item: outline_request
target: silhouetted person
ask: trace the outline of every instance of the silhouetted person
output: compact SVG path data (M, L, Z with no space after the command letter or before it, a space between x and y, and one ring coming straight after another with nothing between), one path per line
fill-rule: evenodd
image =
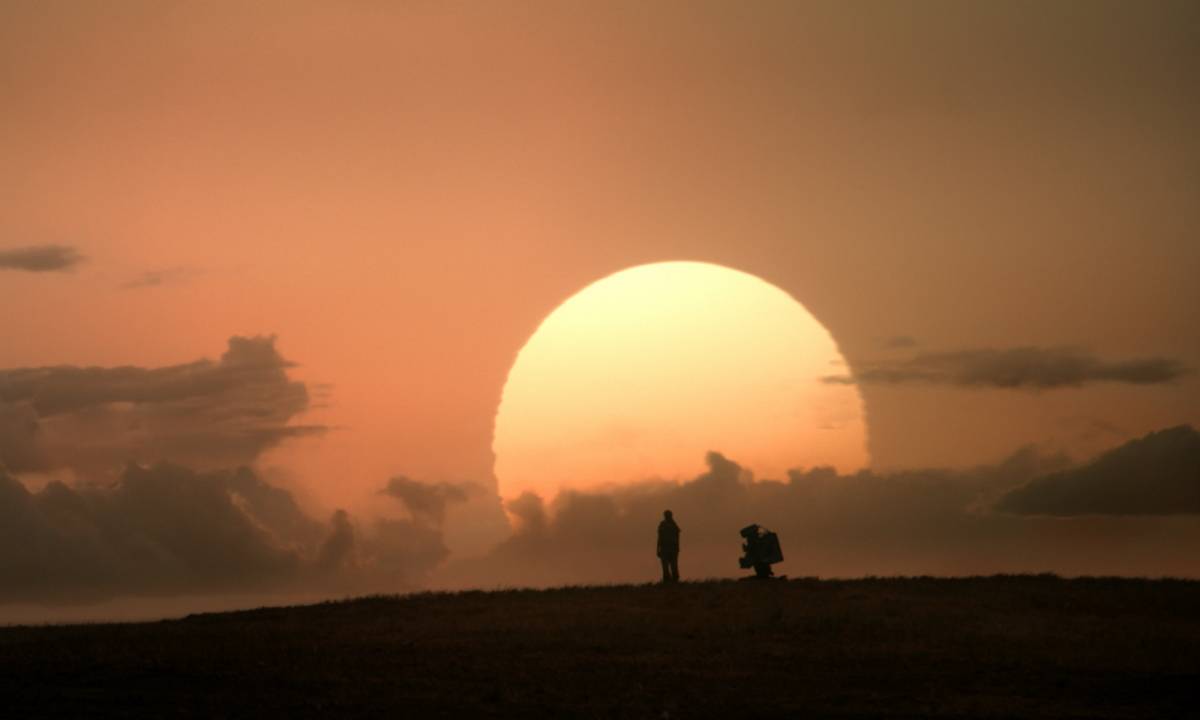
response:
M663 519L658 526L657 539L657 555L661 561L663 577L663 583L673 583L679 580L678 562L680 527L674 522L672 511L666 510L663 514Z

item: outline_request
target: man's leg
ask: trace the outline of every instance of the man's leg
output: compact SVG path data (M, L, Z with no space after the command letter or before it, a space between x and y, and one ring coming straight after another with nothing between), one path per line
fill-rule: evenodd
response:
M679 582L678 555L676 554L671 557L671 564L670 562L671 570L672 582Z
M667 583L671 581L670 566L670 557L664 554L660 559L662 567L662 582Z

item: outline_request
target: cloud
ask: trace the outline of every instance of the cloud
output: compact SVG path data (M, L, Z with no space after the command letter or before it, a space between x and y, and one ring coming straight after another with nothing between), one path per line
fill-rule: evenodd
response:
M906 361L880 363L859 368L851 375L836 375L823 378L823 382L834 384L877 384L890 385L913 384L944 385L964 387L1045 390L1105 382L1144 385L1174 382L1189 373L1188 369L1175 360L1155 357L1121 361L1106 361L1083 349L1020 347L1008 349L986 349L920 354Z
M11 270L31 272L71 271L85 259L74 247L61 245L38 245L0 250L0 270Z
M467 500L471 485L423 484L404 477L393 478L384 491L401 502L411 517L360 520L338 509L324 522L305 514L289 491L264 481L248 465L281 440L325 431L323 426L291 424L310 405L306 384L288 378L291 365L277 351L273 337L233 337L221 358L159 368L67 366L0 370L0 600L58 603L134 595L327 592L341 594L411 590L448 555L442 528L449 506Z
M355 556L357 543L355 530L349 515L345 510L338 509L332 515L330 521L331 532L321 546L318 559L318 565L325 571L341 571L352 570L357 567L357 560Z
M120 367L114 368L64 366L0 370L0 462L14 472L45 471L66 468L83 473L112 472L130 461L147 463L168 460L204 469L250 464L265 450L286 439L325 431L321 425L293 425L290 421L310 407L306 384L287 378L288 362L276 351L274 337L232 337L222 358L159 368Z
M27 404L14 405L5 403L0 398L0 471L7 469L14 471L44 469L51 465L40 442L38 418L36 411Z
M884 342L885 347L893 349L908 348L915 347L918 343L914 337L906 335L897 335L886 339Z
M671 509L682 530L681 570L687 578L727 577L745 574L737 565L741 544L738 529L754 522L778 532L786 560L777 570L783 574L837 577L872 575L952 575L1052 571L1066 574L1197 575L1200 571L1190 550L1200 541L1200 528L1193 520L1112 515L1075 519L1024 516L994 510L998 501L1031 481L1072 467L1067 458L1026 447L996 464L964 469L920 469L886 472L864 471L845 476L830 468L794 469L783 479L754 480L751 471L717 452L708 456L708 471L684 483L648 481L601 492L563 492L549 502L530 492L506 503L514 534L482 559L451 559L431 577L436 587L500 586L652 581L660 571L654 553L655 529L663 510Z
M542 498L535 493L527 491L515 498L504 503L504 507L513 518L518 537L522 536L539 536L545 533L548 525L546 510Z
M422 580L449 556L450 552L445 543L444 530L449 508L453 505L465 505L472 496L481 495L479 486L466 483L457 484L445 482L425 483L400 475L390 479L380 493L396 499L405 509L410 517L403 519L387 518L379 519L374 523L370 550L375 571L385 576Z
M441 530L408 520L380 519L373 524L373 532L365 545L365 551L370 562L370 571L377 586L393 593L397 587L410 587L425 580L429 573L446 559L450 553L444 542Z
M425 525L440 528L444 521L448 504L465 502L472 487L468 485L459 485L443 482L432 484L422 483L401 475L391 478L381 493L397 499L409 512L413 520Z
M1129 442L1102 455L1089 464L1034 479L1026 485L1007 494L998 505L999 510L1021 514L1066 516L1089 515L1153 515L1200 514L1200 434L1193 428L1185 425L1156 432Z
M268 524L262 524L236 502L230 473L199 474L177 466L159 465L149 469L131 465L113 488L71 487L57 481L32 494L12 476L0 475L0 599L47 601L96 599L116 594L129 594L258 589L294 578L302 565L302 554Z
M863 471L848 476L824 467L791 470L783 480L755 480L751 471L717 452L707 455L708 470L686 482L645 481L601 492L563 492L549 502L529 492L505 504L513 525L512 535L481 557L450 558L441 530L460 494L439 483L401 482L407 496L444 498L447 506L402 517L363 520L338 509L324 523L305 514L286 490L269 484L248 468L199 472L176 465L130 466L113 481L51 482L37 493L0 469L0 602L80 602L134 595L398 592L423 586L452 587L539 585L653 580L655 576L654 531L663 510L671 509L682 528L681 569L688 578L739 576L740 528L754 522L778 532L786 559L778 571L796 576L939 575L1052 571L1070 574L1197 575L1193 550L1200 537L1194 518L1131 516L1121 506L1137 493L1157 495L1172 487L1195 494L1198 438L1191 428L1175 428L1125 446L1074 470L1067 459L1025 448L995 465L959 470ZM1048 479L1070 477L1074 493L1109 498L1108 505L1087 510L1110 515L1068 518L1029 516L1013 512L1012 497L1041 496ZM1122 478L1134 474L1115 498L1095 478Z
M165 269L148 271L120 285L121 289L142 289L186 282L201 274L198 269L186 267L177 267Z
M323 592L331 594L394 592L415 588L448 554L439 529L406 520L381 519L362 528L345 510L336 510L324 524L303 512L288 491L269 484L248 468L199 472L174 464L162 463L147 467L130 465L112 482L50 483L35 493L14 477L0 469L0 602L74 603L98 601L114 597L228 593L278 594Z

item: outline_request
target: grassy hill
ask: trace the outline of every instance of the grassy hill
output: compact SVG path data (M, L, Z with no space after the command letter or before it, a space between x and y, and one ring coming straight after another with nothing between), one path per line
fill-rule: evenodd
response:
M1200 582L1005 576L988 578L686 583L675 587L621 586L375 597L305 606L202 615L154 623L0 628L0 692L6 717L186 716L371 717L383 716L666 717L926 716L955 717L1195 717L1200 707Z

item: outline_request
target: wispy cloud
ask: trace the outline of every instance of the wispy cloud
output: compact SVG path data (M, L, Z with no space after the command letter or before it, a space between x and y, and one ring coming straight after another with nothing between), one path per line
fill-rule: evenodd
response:
M1105 360L1088 351L1076 348L1019 347L1007 349L983 349L920 354L907 360L884 362L857 368L852 375L833 375L822 378L823 382L834 384L873 384L888 385L919 384L967 387L1040 390L1073 387L1102 382L1147 385L1174 382L1189 373L1189 369L1171 358L1153 357L1114 361Z
M914 337L907 335L897 335L888 338L884 341L883 346L891 349L910 348L915 347L918 343Z
M195 268L185 267L176 267L164 269L147 271L120 285L121 289L143 289L187 282L199 275L201 271Z
M60 272L72 270L86 258L73 247L62 245L37 245L7 249L0 249L0 270L9 270L31 272Z

